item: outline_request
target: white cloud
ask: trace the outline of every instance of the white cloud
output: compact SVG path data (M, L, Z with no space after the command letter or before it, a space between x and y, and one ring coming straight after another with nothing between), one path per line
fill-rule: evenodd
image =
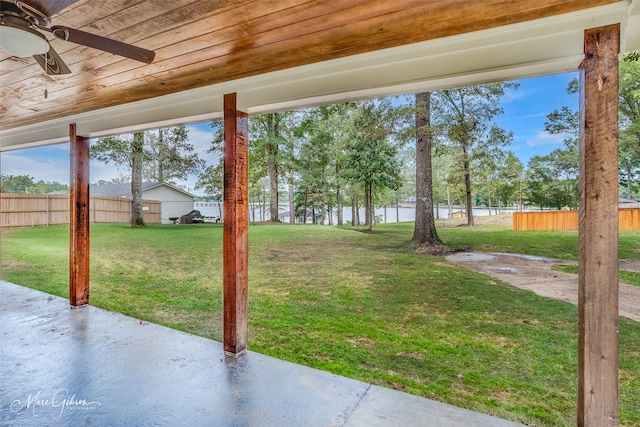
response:
M529 96L532 92L529 90L522 90L510 88L504 91L504 95L500 99L500 103L504 105L516 100Z
M51 182L56 181L65 184L69 183L70 168L69 164L68 147L65 153L62 149L60 154L43 159L35 157L30 157L30 153L24 150L2 153L1 157L2 163L2 175L27 175L32 177L36 181L42 180Z
M96 183L101 180L108 181L121 175L129 175L131 170L126 166L118 166L112 163L107 164L92 160L90 163L90 183Z
M196 127L188 126L188 137L189 141L193 146L196 153L210 165L217 161L219 156L217 154L207 153L211 145L214 136L212 130L206 130Z
M530 139L525 142L528 147L533 147L553 145L563 145L564 139L568 136L565 134L551 134L546 131L540 131L534 139Z

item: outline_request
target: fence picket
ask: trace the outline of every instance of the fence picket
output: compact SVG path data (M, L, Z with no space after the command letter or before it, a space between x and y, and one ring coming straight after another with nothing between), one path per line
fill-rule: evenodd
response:
M69 223L69 195L16 194L3 193L0 198L0 227L9 227L41 226ZM91 196L90 201L91 223L128 223L130 219L130 213L131 203L130 199L98 196ZM144 221L150 224L161 224L161 202L154 200L143 200L143 206L149 209L144 212Z
M512 230L517 231L577 231L578 227L579 215L578 211L551 211L549 212L514 212L512 222ZM640 229L640 208L624 208L619 210L619 230L636 230Z

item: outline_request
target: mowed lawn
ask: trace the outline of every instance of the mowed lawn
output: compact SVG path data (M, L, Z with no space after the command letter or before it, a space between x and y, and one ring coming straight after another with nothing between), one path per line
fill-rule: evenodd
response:
M575 425L577 378L577 309L569 304L543 298L446 262L445 258L414 253L409 244L413 225L405 224L376 225L372 234L329 226L251 226L250 233L249 349L257 352L535 426ZM221 340L222 274L222 226L209 224L156 226L137 229L110 224L91 227L91 304L217 340ZM2 231L2 279L66 297L68 293L68 226ZM577 233L513 232L500 225L438 229L442 238L453 247L577 259ZM640 324L623 318L620 323L620 405L622 426L640 426ZM621 234L621 258L640 258L640 231Z

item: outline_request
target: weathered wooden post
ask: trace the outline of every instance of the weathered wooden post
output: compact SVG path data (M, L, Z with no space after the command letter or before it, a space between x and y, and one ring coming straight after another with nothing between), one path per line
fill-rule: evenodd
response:
M236 109L236 93L224 95L224 211L223 258L223 303L224 307L223 324L223 341L225 354L239 355L246 350L248 338L248 293L248 115Z
M579 264L579 361L578 426L618 426L618 420L618 170L618 56L620 45L620 26L618 24L586 30L584 36L585 57L580 67L580 203L579 236L580 255Z
M70 200L70 286L69 297L71 306L80 306L89 303L89 267L90 251L89 224L90 220L89 211L89 138L76 135L76 124L70 124L70 167L71 177Z

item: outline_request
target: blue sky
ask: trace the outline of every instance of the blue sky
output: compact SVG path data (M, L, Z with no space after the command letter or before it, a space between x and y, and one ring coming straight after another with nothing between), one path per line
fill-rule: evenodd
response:
M517 90L510 90L502 100L504 114L497 118L496 122L505 129L513 132L514 139L509 148L526 165L531 156L547 154L554 149L563 147L563 135L551 135L544 131L544 124L547 114L566 105L573 110L578 110L578 94L569 95L565 92L569 82L578 76L577 72L556 75L519 80L520 86Z
M513 133L514 139L509 148L525 165L533 155L544 155L555 149L563 146L562 136L547 134L544 130L544 123L548 113L565 105L574 110L578 109L578 95L566 95L567 84L576 77L577 73L562 74L519 80L520 88L508 91L502 99L503 114L496 119L498 125ZM69 144L60 144L53 146L34 148L1 153L1 174L6 175L31 175L35 180L54 181L69 184ZM190 141L200 156L209 162L214 161L214 156L206 153L212 139L212 134L208 123L188 126ZM102 179L108 180L126 172L112 165L106 165L96 162L91 162L91 183ZM192 190L195 183L195 177L190 177L182 183Z

